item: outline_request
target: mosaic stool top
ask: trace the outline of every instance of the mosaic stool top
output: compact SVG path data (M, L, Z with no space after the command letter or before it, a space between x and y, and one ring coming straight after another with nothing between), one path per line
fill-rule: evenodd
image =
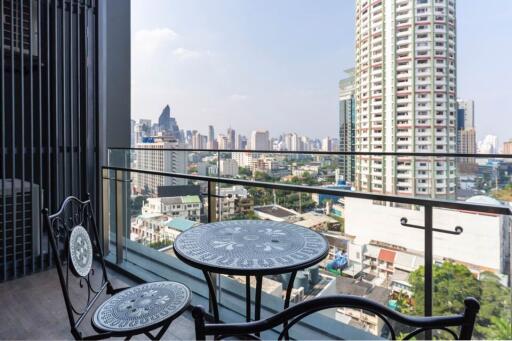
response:
M124 290L108 299L98 307L93 316L93 324L98 328L105 331L118 332L138 330L154 326L174 316L181 314L186 308L190 302L191 297L189 289L181 283L164 281L166 282L156 282L143 284Z

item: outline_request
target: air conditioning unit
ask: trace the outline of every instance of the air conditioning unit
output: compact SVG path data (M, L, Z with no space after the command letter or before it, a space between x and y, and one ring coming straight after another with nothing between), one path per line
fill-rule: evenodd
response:
M9 272L16 266L18 272L22 272L23 257L27 265L32 263L32 256L36 257L40 255L40 214L41 210L40 199L40 189L39 185L17 179L0 181L0 245L2 249L5 241L6 248L6 258L3 257L3 252L0 252L0 272L6 267ZM15 215L13 215L13 207L14 203L16 207ZM5 217L3 205L5 199ZM5 197L1 197L4 192Z

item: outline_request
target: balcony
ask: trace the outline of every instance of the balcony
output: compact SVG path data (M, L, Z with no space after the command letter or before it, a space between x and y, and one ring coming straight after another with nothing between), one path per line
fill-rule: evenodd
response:
M379 116L358 120L357 149L366 152L347 152L284 150L187 149L168 141L156 149L152 135L138 148L106 148L130 144L128 131L130 122L129 47L130 24L124 19L129 17L124 1L66 0L60 1L2 1L1 31L12 36L0 41L0 121L2 125L0 140L0 306L0 339L67 339L72 337L48 233L41 222L41 208L56 212L64 198L73 195L84 198L90 193L99 230L104 260L116 287L169 279L186 284L192 292L192 304L210 308L211 293L202 271L179 260L172 249L177 237L189 229L217 221L264 220L290 223L320 233L328 241L330 252L326 258L300 271L291 283L291 306L329 295L349 294L389 306L396 304L396 282L408 290L400 308L415 316L450 315L462 313L461 293L437 290L448 280L465 295L477 296L486 312L502 319L497 322L488 315L479 315L475 337L480 338L509 318L510 303L510 205L503 199L509 197L512 169L512 156L406 152L413 149L414 127L406 114L392 134L380 130L384 120ZM267 275L255 283L242 276L215 274L212 281L223 323L245 322L247 290L255 298L259 282L262 288L262 319L283 312L290 274ZM324 338L371 339L391 336L377 316L348 308L315 314L294 326L290 333L293 339L320 339ZM174 322L164 338L188 340L196 337L190 308ZM89 300L79 289L84 283L79 280L70 292L75 300ZM262 336L274 340L283 326L277 326ZM410 86L408 72L400 73L404 86ZM382 92L383 82L375 81L372 91ZM396 25L412 24L405 13ZM84 323L84 334L94 332L88 323ZM443 150L452 150L455 144L448 140ZM198 146L203 142L199 137L188 144ZM399 100L411 112L408 99ZM253 299L248 308L255 310L257 299ZM430 150L433 143L416 144ZM371 114L380 114L382 108L372 108ZM397 5L402 7L409 2L399 0ZM428 131L415 136L432 136ZM411 45L398 50L411 51ZM208 309L209 320L215 311Z

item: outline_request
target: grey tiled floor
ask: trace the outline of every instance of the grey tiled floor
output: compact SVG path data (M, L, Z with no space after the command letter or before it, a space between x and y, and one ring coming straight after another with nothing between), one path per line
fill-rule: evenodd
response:
M0 339L18 340L22 339L55 340L73 339L71 333L62 293L56 269L50 270L0 284ZM195 340L194 326L190 312L187 312L174 321L165 335L163 339L180 340ZM109 274L115 287L121 287L135 285L132 281L110 270ZM82 325L84 335L94 333L89 320L85 320ZM85 293L79 291L79 286L70 288L72 297L84 297ZM133 338L136 339L147 339L144 335Z

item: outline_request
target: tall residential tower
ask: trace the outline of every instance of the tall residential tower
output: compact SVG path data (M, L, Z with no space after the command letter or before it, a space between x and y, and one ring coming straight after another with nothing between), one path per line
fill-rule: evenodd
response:
M456 151L456 35L455 0L356 0L356 58L355 81L356 109L356 151L364 152L431 153L451 153ZM449 158L414 157L357 156L356 161L356 187L360 190L386 193L435 197L453 196L455 189L455 161Z
M354 69L349 69L344 71L350 76L339 81L339 120L340 124L339 129L339 148L341 152L355 152L355 100L354 77ZM340 155L340 170L345 180L353 182L355 177L355 155Z

